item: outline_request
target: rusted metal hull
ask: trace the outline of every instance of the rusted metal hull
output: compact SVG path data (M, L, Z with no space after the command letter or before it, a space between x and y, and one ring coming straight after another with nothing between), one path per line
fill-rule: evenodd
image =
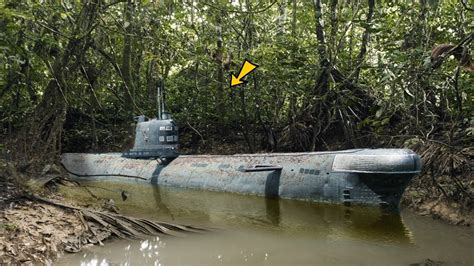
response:
M255 154L229 155L183 155L164 165L160 160L123 158L119 153L93 154L81 154L67 153L62 155L62 163L73 178L92 180L112 179L121 182L144 182L156 185L227 192L312 201L338 203L349 205L356 204L378 206L391 209L398 209L399 200L410 179L420 171L421 165L419 156L408 150L394 149L363 149L334 152L307 153Z

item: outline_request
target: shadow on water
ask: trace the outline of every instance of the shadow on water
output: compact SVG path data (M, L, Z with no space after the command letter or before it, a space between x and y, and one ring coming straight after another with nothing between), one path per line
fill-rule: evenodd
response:
M103 182L88 182L89 189L102 198L113 198L120 210L126 214L158 220L221 228L227 230L250 228L257 230L277 232L281 234L301 234L334 239L360 239L387 242L410 243L411 237L399 214L386 214L375 208L353 207L347 207L338 205L324 204L274 198L267 198L226 193L153 186L146 184L120 184L113 182L101 181ZM126 190L129 195L126 201L122 200L119 191ZM278 181L278 176L268 176L272 181L267 183L271 184ZM270 195L272 190L271 185L268 189Z
M280 200L276 198L265 198L265 204L266 218L272 226L279 226L281 221L280 204Z
M161 187L140 183L121 183L106 181L84 183L92 193L103 198L112 198L122 213L133 216L215 229L203 234L192 234L177 238L162 236L148 238L140 241L120 240L109 242L105 247L94 247L79 254L64 257L58 264L68 265L75 264L90 265L107 264L150 265L154 264L169 265L243 265L408 265L430 259L444 262L448 265L471 265L474 260L472 251L474 231L447 225L431 219L405 213L401 215L384 213L375 208L354 207L250 196L227 193ZM83 188L60 186L60 190L64 195L86 203L97 201ZM121 198L122 191L127 191L128 196L126 200Z

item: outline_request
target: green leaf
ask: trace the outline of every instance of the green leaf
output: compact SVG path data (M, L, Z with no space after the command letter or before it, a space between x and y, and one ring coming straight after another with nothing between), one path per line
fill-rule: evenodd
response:
M380 118L382 115L384 110L382 109L384 108L381 108L377 110L375 116L377 117L375 118Z

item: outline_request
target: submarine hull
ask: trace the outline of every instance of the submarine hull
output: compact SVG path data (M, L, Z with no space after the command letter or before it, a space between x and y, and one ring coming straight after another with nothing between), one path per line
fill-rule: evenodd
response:
M125 158L119 153L92 154L76 153L66 153L62 155L62 164L72 178L80 180L111 180L119 182L142 182L154 185L248 194L273 198L281 198L320 202L327 202L348 205L360 205L379 206L385 209L397 210L401 196L408 183L421 169L420 157L408 149L361 149L332 152L290 153L220 155L182 155L165 164L160 159L137 159Z

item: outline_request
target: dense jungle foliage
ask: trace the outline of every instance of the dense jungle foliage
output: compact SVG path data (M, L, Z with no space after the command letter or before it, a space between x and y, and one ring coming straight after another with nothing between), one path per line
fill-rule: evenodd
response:
M180 126L181 149L185 153L222 153L276 151L309 151L364 147L409 147L420 153L424 162L424 173L413 180L405 194L405 203L422 212L440 216L452 222L469 224L466 214L474 211L474 176L472 172L474 157L473 74L474 2L467 0L419 0L415 1L355 0L262 0L161 1L113 0L37 0L0 0L0 108L1 134L0 150L3 158L16 161L20 168L30 173L41 172L42 164L58 161L61 151L123 151L132 146L134 131L133 117L141 114L155 118L157 111L157 88L164 83L167 107ZM237 75L245 58L260 66L246 77L246 84L230 88L231 73Z
M408 1L357 0L345 1L334 0L204 1L191 0L177 1L94 0L80 1L3 1L0 6L0 106L1 132L5 141L14 139L16 147L10 153L28 157L36 154L46 160L57 157L60 151L89 151L122 150L130 146L133 133L133 117L142 114L152 117L156 116L156 91L159 84L165 84L167 107L180 126L181 145L195 152L207 151L216 146L225 150L226 144L245 152L268 151L307 151L357 147L382 147L401 146L405 140L431 141L452 146L469 144L473 134L473 63L471 57L473 33L473 5L467 1L446 1L430 0ZM231 73L237 74L245 58L259 65L258 69L246 77L247 84L230 88L229 83Z

